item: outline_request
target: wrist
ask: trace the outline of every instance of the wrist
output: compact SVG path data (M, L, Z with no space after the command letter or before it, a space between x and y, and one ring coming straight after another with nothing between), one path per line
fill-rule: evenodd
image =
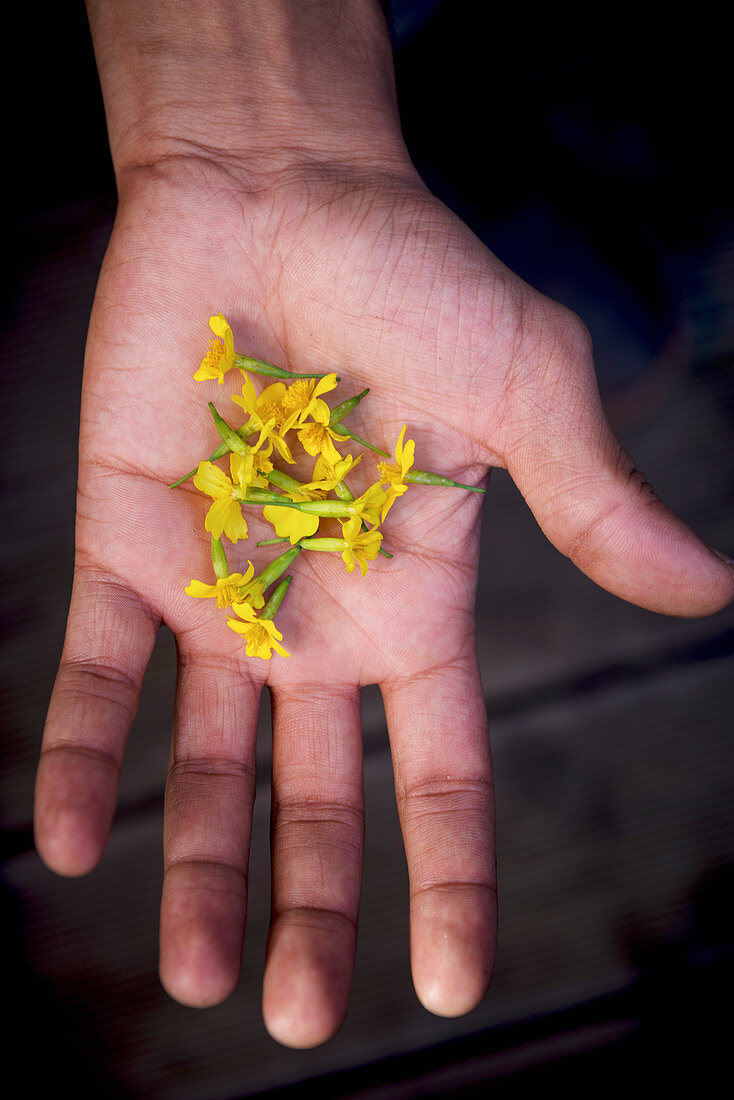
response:
M408 163L400 128L394 88L391 46L378 0L194 0L182 6L177 0L89 0L89 17L105 103L111 151L119 181L132 168L182 156L195 156L263 172L280 171L302 163L338 163L379 165L399 170Z

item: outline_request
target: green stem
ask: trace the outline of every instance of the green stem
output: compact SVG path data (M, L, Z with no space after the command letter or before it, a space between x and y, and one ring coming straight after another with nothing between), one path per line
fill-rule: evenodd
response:
M368 449L386 458L391 457L388 453L374 446L374 445L360 437L348 428L340 424L337 430L341 434L345 435L357 442Z
M225 443L221 443L209 457L207 461L213 462L225 456L231 450ZM237 435L243 439L247 439L252 435L256 433L256 430L250 426L251 422L250 421L236 430ZM169 488L173 488L177 487L195 475L198 470L198 466L170 485Z

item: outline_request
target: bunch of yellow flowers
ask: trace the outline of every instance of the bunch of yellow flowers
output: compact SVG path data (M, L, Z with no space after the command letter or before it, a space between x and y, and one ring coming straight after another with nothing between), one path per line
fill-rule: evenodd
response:
M221 313L209 319L215 338L193 379L221 383L229 369L239 369L244 379L241 394L231 398L247 415L240 427L232 428L210 401L209 406L221 443L197 468L174 483L174 487L193 477L195 487L212 499L204 523L211 537L215 584L192 580L185 590L189 596L215 599L218 609L231 609L237 617L226 617L227 625L245 638L247 655L270 660L273 652L289 657L273 619L293 578L280 579L302 550L341 554L349 574L358 566L363 578L379 554L392 557L382 546L382 524L396 500L406 492L409 483L441 485L483 491L425 471L413 470L415 442L405 439L406 425L400 432L392 457L343 426L342 420L368 394L366 390L331 409L323 397L337 388L337 374L295 374L266 362L236 353L231 327ZM245 573L230 573L221 536L234 543L248 538L248 524L242 507L257 507L274 529L274 537L257 543L257 547L287 542L291 545L255 577L252 562ZM356 499L345 479L363 458L339 452L336 443L355 442L380 456L378 479ZM310 481L301 482L274 465L276 455L288 466L295 462L292 450L294 436L303 451L315 460ZM317 537L323 519L339 521L342 537ZM249 373L279 378L258 394ZM229 474L215 463L229 455ZM276 588L266 601L266 591L278 581Z

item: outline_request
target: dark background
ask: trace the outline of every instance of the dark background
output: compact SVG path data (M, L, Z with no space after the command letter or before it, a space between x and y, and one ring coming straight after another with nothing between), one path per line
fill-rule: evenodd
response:
M82 5L41 4L5 17L6 243L4 322L3 604L2 889L9 947L4 981L13 1018L7 1049L29 1092L68 1084L78 1095L203 1100L290 1095L310 1081L326 1097L471 1096L557 1086L705 1084L725 1048L718 1004L731 989L734 850L731 752L734 610L703 620L669 620L629 606L596 588L548 545L504 472L494 473L486 506L478 605L481 663L496 764L501 929L495 983L483 1004L462 1020L434 1019L415 1000L408 971L406 877L395 812L384 718L376 688L364 696L368 844L354 995L346 1022L335 1040L313 1052L286 1051L268 1038L260 1018L260 983L268 915L269 719L262 714L250 914L241 985L225 1005L201 1012L177 1006L160 988L156 974L161 818L175 663L173 639L161 630L131 737L111 844L101 866L85 880L59 880L35 856L30 825L33 775L70 594L78 408L85 329L115 204L103 113ZM734 256L727 166L730 137L725 37L710 20L648 29L596 13L594 25L531 15L525 7L488 16L483 5L449 0L395 9L398 83L406 139L422 176L511 268L582 315L594 338L602 393L618 434L663 498L710 543L734 554L732 427L734 412Z

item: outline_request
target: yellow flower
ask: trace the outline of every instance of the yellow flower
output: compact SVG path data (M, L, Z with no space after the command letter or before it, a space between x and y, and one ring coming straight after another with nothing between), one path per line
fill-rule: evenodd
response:
M253 449L244 455L230 453L230 464L231 480L219 467L208 461L201 462L193 479L196 487L214 500L206 516L205 528L215 538L220 538L223 532L232 542L247 538L248 532L247 524L242 514L239 502L245 498L248 485L255 483L260 469L265 465L272 469L272 464Z
M409 439L404 445L403 441L407 425L401 431L395 449L395 465L380 461L378 468L381 485L390 484L382 510L381 518L383 522L389 510L397 498L405 493L407 486L404 479L414 463L415 442Z
M343 482L347 475L362 459L362 454L355 459L353 455L346 455L335 463L329 461L320 453L316 460L312 475L312 481L303 486L303 490L314 489L319 489L327 491L332 490L338 483Z
M246 656L254 656L264 659L271 659L273 649L285 658L290 654L279 644L282 639L282 635L277 629L273 621L269 619L258 619L248 603L233 605L233 609L243 622L228 617L227 623L230 628L243 635L246 640Z
M298 428L297 432L299 440L307 453L314 457L320 454L329 462L335 465L343 459L331 439L342 441L349 437L340 436L327 425L315 422Z
M321 399L321 395L334 389L338 383L336 373L331 373L320 379L299 379L290 385L282 400L283 407L291 413L295 412L297 416L297 423L301 426L309 415L319 423L324 425L328 423L331 414L328 405Z
M195 380L210 380L216 378L219 384L223 382L224 376L235 364L235 350L232 330L223 315L219 313L209 319L210 327L218 339L211 341L206 355L202 361L201 365L194 375Z
M199 598L216 598L218 608L222 609L234 604L250 601L254 607L261 608L264 604L264 600L262 586L257 579L253 580L254 566L248 562L248 569L245 574L233 573L224 578L219 578L213 586L197 580L193 579L185 590L186 594Z
M274 444L285 461L293 463L293 458L284 437L297 418L298 413L290 411L282 405L287 387L280 381L265 388L258 397L250 377L246 375L242 390L242 396L234 395L231 399L243 408L248 415L250 423L254 430L267 430L269 441Z
M381 486L379 481L368 488L360 497L355 499L352 505L360 519L375 525L380 521L380 513L387 499L388 494Z
M363 578L367 572L367 562L375 559L379 553L382 540L382 534L375 529L363 531L361 525L361 520L359 516L353 516L347 522L342 524L342 530L345 546L342 552L342 557L349 573L354 572L355 564L359 565Z

